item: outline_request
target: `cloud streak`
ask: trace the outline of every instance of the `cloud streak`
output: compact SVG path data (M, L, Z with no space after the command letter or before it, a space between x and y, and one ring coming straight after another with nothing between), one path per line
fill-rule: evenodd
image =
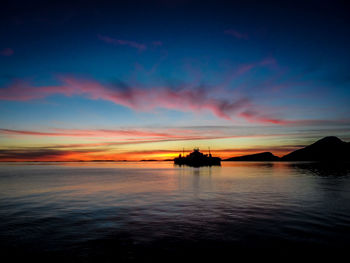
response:
M249 38L247 34L239 32L239 31L232 29L228 29L223 32L227 35L229 35L235 37L235 38L240 39L248 40Z
M264 123L264 119L258 119L247 116L246 112L257 111L265 111L265 109L257 106L250 97L246 96L242 93L228 89L227 87L233 79L246 73L256 67L275 66L277 62L272 58L267 58L257 62L241 65L225 79L222 84L216 85L212 85L198 84L199 79L194 83L185 84L149 86L139 84L135 85L123 82L113 83L106 83L97 81L92 79L82 78L66 75L58 76L59 84L50 86L35 86L30 83L19 80L16 80L7 86L0 88L0 100L25 101L45 98L54 95L63 95L68 97L75 96L82 96L94 100L105 100L131 109L136 111L147 112L160 108L185 112L199 113L210 112L217 117L231 121L237 121L237 119L248 120L251 122ZM283 124L279 121L270 121L278 118L266 118L266 124ZM106 38L105 40L112 41L112 39Z
M103 84L93 80L85 79L80 79L65 76L59 78L62 85L54 86L33 86L27 83L18 81L4 88L0 88L0 100L25 101L36 99L41 99L53 95L61 94L67 96L79 95L95 100L101 99L115 103L137 111L148 111L159 108L198 113L204 111L212 112L217 117L229 120L238 112L252 106L252 101L246 97L232 98L232 94L228 94L225 98L219 97L212 94L213 87L182 85L175 87L162 86L149 88L145 87L133 86L124 83L110 84Z
M109 37L109 36L98 35L98 38L102 41L109 44L117 45L128 46L140 50L138 51L143 51L147 49L147 46L144 44L133 41L117 39ZM157 41L155 45L157 45L159 46L161 42Z
M104 129L96 130L92 130L56 129L51 132L45 132L25 130L0 129L0 134L11 135L22 135L37 136L60 137L104 137L102 138L111 137L146 137L159 138L164 137L168 138L175 137L175 135L170 133L155 132L142 130L132 130L126 129L112 130Z
M209 130L205 132L196 130L182 129L164 129L158 132L143 129L135 130L82 130L60 129L55 129L52 131L45 132L29 130L0 129L0 135L14 138L21 136L50 137L92 138L101 139L109 139L114 140L109 142L104 141L95 143L85 143L71 144L48 146L48 148L62 149L63 148L75 148L100 147L137 144L154 143L159 143L179 141L190 141L223 139L246 138L280 136L285 136L282 134L268 134L270 135L262 134L233 134L230 132L223 132L219 130Z
M123 82L115 83L104 83L91 79L76 78L71 76L61 76L57 78L61 84L54 86L35 86L23 81L15 81L10 85L0 88L0 100L17 101L27 101L44 98L55 95L63 95L68 97L77 96L81 96L93 100L105 100L128 108L140 112L149 112L156 109L163 109L174 110L193 113L203 113L210 112L216 117L234 122L241 120L253 123L268 125L310 126L321 125L348 125L349 119L338 120L296 119L284 119L273 115L274 109L260 106L249 97L240 95L221 88L218 94L214 86L196 85L158 86L149 87L136 85L133 86ZM118 134L121 135L131 134L143 131L121 130L117 131L99 130L100 135L106 137ZM73 131L68 136L89 136L92 134ZM264 65L274 63L273 60L264 60L256 65ZM54 131L46 136L66 136ZM162 135L151 132L149 135L156 137ZM7 132L2 129L2 133ZM249 64L249 68L253 67ZM164 134L169 137L169 134Z
M99 149L95 149L91 150L92 149L83 150L85 149L77 150L72 150L50 149L33 149L20 148L16 149L0 149L0 161L52 161L83 160L87 158L89 154L93 154L102 152L103 150Z
M170 149L157 149L137 151L110 152L106 149L100 148L75 149L48 147L31 147L27 148L23 147L22 148L0 149L0 161L78 161L85 160L83 161L100 160L113 160L117 161L122 160L131 160L154 159L162 160L172 158L178 155L182 151ZM280 155L293 151L300 147L290 145L288 146L276 147L265 148L267 147L254 147L239 149L211 149L212 153L223 158L225 158L266 151L272 151ZM193 149L186 149L185 153L189 153Z
M14 54L14 50L10 48L7 48L0 50L0 55L3 56L12 56Z
M254 110L250 109L245 111L244 111L239 114L242 118L244 118L248 121L254 123L259 123L266 124L268 123L273 124L284 125L291 124L291 122L287 120L284 120L276 118L272 118Z
M143 128L137 129L103 129L99 130L77 129L54 129L47 131L24 130L0 129L0 136L4 139L11 139L16 140L22 136L21 140L26 138L35 136L41 140L41 137L53 137L90 138L98 141L90 143L84 139L81 143L69 143L22 147L13 147L0 149L0 161L65 161L114 160L171 159L179 154L179 149L173 145L170 149L163 143L175 142L179 142L174 145L190 145L181 143L187 141L197 142L203 140L199 145L208 144L216 144L211 140L226 139L251 139L256 138L262 140L274 140L277 138L297 138L301 136L300 132L294 133L272 133L264 134L262 130L260 134L255 133L249 134L232 130L227 130L225 127L221 128L206 127L204 131L193 126L192 128L159 128L157 132ZM212 147L212 153L223 158L225 158L247 154L266 151L271 151L275 154L281 156L302 146L298 144L289 144L276 146L273 142L270 146L263 145L246 145L242 144L239 148L230 148ZM146 147L123 147L138 144L150 144ZM307 133L310 138L314 138L314 133L312 130ZM32 142L38 139L32 138L27 140ZM192 149L186 148L187 152Z

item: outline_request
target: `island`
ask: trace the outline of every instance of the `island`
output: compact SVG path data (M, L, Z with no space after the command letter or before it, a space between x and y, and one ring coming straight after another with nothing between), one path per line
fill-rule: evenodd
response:
M253 154L229 158L224 160L225 161L277 161L281 159L270 152L263 152L261 153Z

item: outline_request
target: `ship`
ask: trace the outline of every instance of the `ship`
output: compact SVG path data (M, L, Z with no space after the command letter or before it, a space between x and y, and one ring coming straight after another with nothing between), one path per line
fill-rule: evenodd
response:
M212 156L209 148L209 154L204 154L199 151L199 148L195 148L192 153L191 153L186 156L185 157L184 152L183 150L183 154L179 154L179 156L175 158L174 159L174 164L179 165L185 165L194 167L207 166L220 166L221 164L221 158Z

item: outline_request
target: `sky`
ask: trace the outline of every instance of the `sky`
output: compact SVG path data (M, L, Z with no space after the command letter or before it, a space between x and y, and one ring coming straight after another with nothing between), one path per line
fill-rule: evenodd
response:
M127 160L171 159L184 149L187 153L197 146L206 153L209 147L214 155L224 158L265 151L281 156L326 136L336 136L350 142L350 4L345 1L190 1L179 0L135 1L1 1L0 16L0 161L36 161Z

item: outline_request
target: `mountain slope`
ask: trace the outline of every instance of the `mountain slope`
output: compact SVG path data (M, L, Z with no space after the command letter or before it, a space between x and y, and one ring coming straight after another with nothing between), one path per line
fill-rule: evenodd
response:
M282 157L281 160L286 161L342 161L346 160L350 161L350 144L343 141L338 138L333 136L329 136L319 140L312 144L301 149L297 150Z

